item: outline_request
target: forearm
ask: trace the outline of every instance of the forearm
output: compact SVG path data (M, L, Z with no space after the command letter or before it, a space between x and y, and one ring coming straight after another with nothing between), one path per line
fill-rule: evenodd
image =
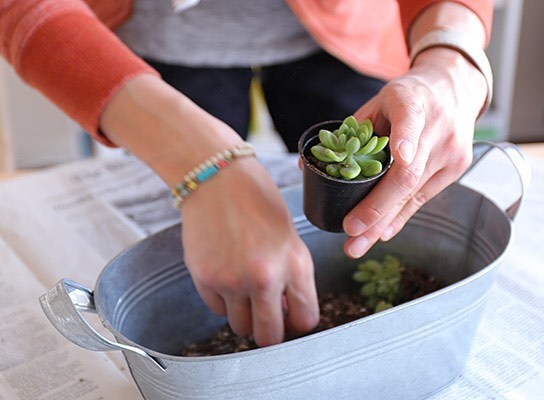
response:
M229 149L242 141L238 134L224 123L204 111L189 99L157 77L146 75L140 75L129 82L111 98L104 109L100 121L101 129L112 142L130 151L147 164L172 188L188 171L217 152Z
M347 254L354 258L362 256L377 240L388 240L395 236L420 207L461 176L470 163L472 155L471 149L475 121L479 114L487 94L487 85L484 76L473 62L474 57L463 51L454 42L466 44L472 54L481 54L487 36L489 19L482 19L469 8L455 2L435 2L416 17L407 33L409 46L414 46L412 65L407 73L387 83L378 95L358 110L356 115L359 120L371 118L378 131L388 129L390 133L390 148L395 161L378 185L344 219L344 229L349 236L345 248ZM411 11L408 5L422 5L423 1L402 1L406 18ZM481 0L477 4L482 7L490 4ZM432 34L442 31L439 35Z

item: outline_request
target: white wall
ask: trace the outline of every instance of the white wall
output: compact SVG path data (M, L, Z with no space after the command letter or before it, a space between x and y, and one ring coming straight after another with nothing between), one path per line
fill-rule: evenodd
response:
M524 0L524 4L518 57L518 61L513 100L512 114L510 128L510 140L515 141L544 141L544 19L544 0Z
M81 152L79 127L43 96L23 83L15 74L10 66L6 64L4 60L0 60L0 143L3 137L11 142L11 155L15 168L42 167L76 159L81 157Z
M5 111L5 100L4 96L5 92L3 86L4 81L0 78L0 171L12 170L14 166L13 163L13 158L9 125Z

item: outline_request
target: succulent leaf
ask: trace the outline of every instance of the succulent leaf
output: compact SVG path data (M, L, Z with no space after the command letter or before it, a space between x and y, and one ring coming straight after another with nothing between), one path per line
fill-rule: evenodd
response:
M378 153L384 149L388 143L389 141L389 137L385 136L382 136L377 138L377 142L375 148L369 153L367 154L372 155L374 155Z
M325 162L332 162L335 160L330 159L326 154L326 150L329 150L328 149L321 145L314 145L316 146L312 146L311 151L312 155L317 159L320 161Z
M374 136L355 154L360 155L366 155L371 153L374 149L378 141L378 137Z
M333 177L338 178L341 176L340 173L340 164L335 163L333 164L328 164L326 167L326 171L329 175Z
M364 296L371 298L372 297L376 294L376 284L373 282L371 282L361 287L360 293Z
M363 145L365 145L371 137L373 132L373 128L372 124L370 120L365 120L363 121L362 121L357 132L360 139Z
M392 289L391 288L388 284L388 282L382 279L377 282L377 286L376 293L379 296L383 298L388 298L389 293Z
M364 119L359 125L359 131L360 133L371 134L373 131L373 127L372 123L370 119Z
M360 125L359 124L356 118L352 115L344 119L343 123L347 125L349 127L356 131L358 130Z
M367 270L358 270L360 271L356 271L353 275L353 279L357 282L362 283L368 282L372 279L373 275L374 274Z
M342 124L335 132L338 136L342 134L343 134L347 135L349 131L349 127L347 124L343 123Z
M366 261L361 263L358 265L358 269L362 271L367 271L371 273L372 275L378 272L382 267L380 262L376 260L372 259Z
M347 180L351 180L358 176L361 172L361 168L358 164L352 157L348 157L348 158L344 163L340 164L340 173L343 178Z
M382 264L387 270L391 269L396 270L396 269L400 268L401 264L399 259L395 257L387 254L382 262Z
M393 307L393 305L392 304L382 300L383 301L378 302L375 307L375 311L376 313L387 310L388 309Z
M346 134L340 134L338 137L341 148L345 148L347 141L348 138Z
M382 164L386 162L387 158L388 157L386 152L382 150L379 153L372 155L372 158L381 162Z
M360 149L361 145L360 140L356 137L351 137L346 143L345 145L345 149L346 153L350 155L355 153Z
M327 148L325 148L325 155L330 159L335 162L340 162L344 161L347 156L348 155L344 152L337 152Z
M381 162L377 160L371 160L365 160L362 162L358 162L361 168L361 174L366 177L371 177L380 173L381 172L383 167Z
M334 133L328 130L322 129L319 132L319 138L322 145L326 147L335 151L341 151L343 150L343 146L341 146L339 139Z

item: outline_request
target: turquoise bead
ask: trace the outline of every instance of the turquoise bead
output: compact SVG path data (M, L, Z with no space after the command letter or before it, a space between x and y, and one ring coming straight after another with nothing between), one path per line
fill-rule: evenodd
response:
M216 166L212 165L196 175L196 179L200 182L203 182L211 177L217 173L218 169Z

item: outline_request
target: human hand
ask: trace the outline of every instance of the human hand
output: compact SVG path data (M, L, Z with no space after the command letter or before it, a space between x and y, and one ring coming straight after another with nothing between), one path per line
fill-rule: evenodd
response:
M291 217L279 191L262 166L253 158L244 158L235 161L216 176L202 185L183 202L182 238L185 255L185 260L200 295L215 314L228 316L230 326L239 336L252 334L259 347L274 344L283 341L285 331L295 334L305 332L313 328L318 322L319 314L313 271L313 263L309 251L298 235Z
M182 210L183 215L182 234L185 261L198 291L205 302L215 313L228 316L231 327L239 335L253 335L257 344L263 346L281 342L286 331L295 334L308 331L318 323L319 313L313 271L313 263L309 251L300 238L281 195L274 182L255 158L246 157L235 160L214 177L208 180L183 201ZM128 149L149 165L169 187L175 187L182 176L211 155L240 144L241 140L237 133L224 123L204 111L186 97L155 77L141 76L128 82L108 104L102 116L101 127L113 142Z
M353 258L359 258L379 239L386 241L396 235L414 213L425 203L462 175L471 162L474 125L486 97L487 89L485 80L479 71L458 52L445 48L432 48L420 54L411 70L406 74L388 83L378 94L355 113L357 120L371 119L377 132L384 134L390 131L390 148L395 161L387 173L369 195L358 204L344 219L343 226L348 236L344 248L347 255Z

